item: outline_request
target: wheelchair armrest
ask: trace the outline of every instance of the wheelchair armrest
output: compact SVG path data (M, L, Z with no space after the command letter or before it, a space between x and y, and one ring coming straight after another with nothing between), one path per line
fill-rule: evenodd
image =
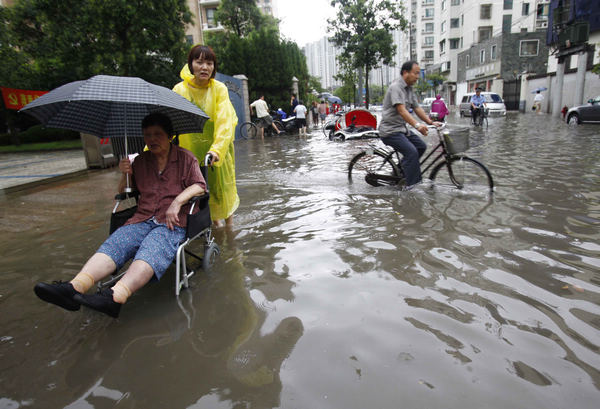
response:
M197 205L201 208L208 204L209 196L209 194L210 193L206 192L201 195L198 195L191 198L187 203L191 205L190 208L189 214L191 215L192 214L195 207Z
M139 191L133 190L135 191L129 192L125 192L119 193L115 195L115 200L120 201L122 201L132 197L137 199L138 198L140 194Z

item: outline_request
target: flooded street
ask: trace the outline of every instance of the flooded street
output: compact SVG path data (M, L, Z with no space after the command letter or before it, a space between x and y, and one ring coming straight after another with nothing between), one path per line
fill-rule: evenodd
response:
M422 186L406 193L395 188L348 185L346 169L350 158L371 141L330 142L317 129L306 139L291 136L235 142L240 201L233 232L214 231L223 252L211 273L199 272L178 299L174 295L174 274L168 272L160 282L148 285L129 300L117 321L87 309L71 313L36 299L32 289L37 281L70 280L106 237L118 175L115 169L95 171L68 180L0 196L0 409L29 408L298 408L593 408L600 399L600 126L569 127L548 115L511 114L506 118L490 119L489 130L472 130L469 155L487 165L497 186L493 196ZM452 118L451 122L467 124L469 119Z

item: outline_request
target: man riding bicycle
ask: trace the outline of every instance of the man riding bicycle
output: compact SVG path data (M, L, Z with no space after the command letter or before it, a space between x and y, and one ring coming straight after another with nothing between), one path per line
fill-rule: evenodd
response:
M471 112L471 115L473 119L473 123L477 124L477 116L482 115L483 113L483 108L487 105L485 101L485 97L481 93L482 89L478 86L476 89L476 94L471 97L471 104L470 108Z
M405 189L409 189L421 181L421 175L419 159L427 148L426 144L416 133L409 131L406 125L409 124L422 134L427 136L428 130L427 125L418 123L409 112L411 108L416 115L427 124L441 126L442 124L431 120L419 105L413 86L419 78L421 73L418 63L414 61L408 61L401 66L401 77L394 81L387 91L384 98L382 119L379 126L379 132L383 143L392 147L403 155L401 166L406 178L406 184Z

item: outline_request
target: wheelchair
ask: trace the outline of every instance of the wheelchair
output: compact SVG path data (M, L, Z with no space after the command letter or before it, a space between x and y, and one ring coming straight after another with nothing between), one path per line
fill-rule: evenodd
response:
M188 288L190 279L196 272L188 262L188 257L201 261L202 269L206 272L210 270L220 253L220 249L213 237L211 228L212 224L209 207L209 194L208 190L205 194L193 197L188 203L190 207L187 219L186 234L184 240L179 244L174 261L175 265L175 295L179 296L182 288ZM111 214L109 234L111 234L125 223L137 211L137 201L139 197L139 192L120 193L115 196L115 205ZM107 280L98 283L99 290L112 285L124 275L125 268L112 274ZM136 204L123 210L118 210L122 203L131 199L135 200ZM204 251L202 255L197 254L191 247L197 247L201 242ZM206 180L205 167L201 167L203 175ZM213 161L206 159L205 164ZM199 210L194 213L195 208Z

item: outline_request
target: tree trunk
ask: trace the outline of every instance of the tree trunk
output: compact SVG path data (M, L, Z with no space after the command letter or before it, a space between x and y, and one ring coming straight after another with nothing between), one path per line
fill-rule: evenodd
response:
M365 69L365 89L366 93L365 98L365 108L368 109L369 109L370 96L369 87L369 74L370 70L368 66L366 66Z

